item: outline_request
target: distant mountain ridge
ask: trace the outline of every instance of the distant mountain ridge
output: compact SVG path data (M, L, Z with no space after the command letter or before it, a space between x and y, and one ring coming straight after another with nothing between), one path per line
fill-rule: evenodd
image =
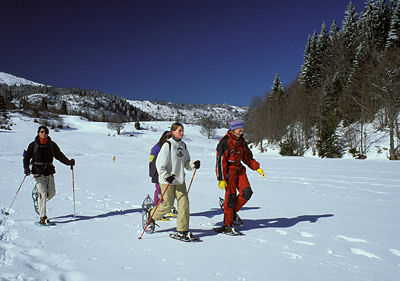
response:
M22 78L15 76L14 75L2 72L0 72L0 84L6 84L10 86L14 86L13 85L17 86L26 85L41 86L45 86L45 85L38 83Z
M130 100L116 95L106 94L96 90L87 90L75 88L60 88L48 86L21 78L0 71L0 97L4 97L8 109L14 109L35 115L48 111L58 114L82 116L92 121L108 121L115 115L121 115L128 121L148 121L152 120L169 121L178 121L191 124L199 124L204 117L208 117L215 121L221 127L226 127L233 119L242 118L247 111L247 107L243 107L230 105L200 104L188 104L158 101L146 101Z
M208 117L217 122L221 127L226 126L234 119L242 118L247 111L247 107L230 105L225 104L221 105L213 104L188 104L158 101L148 101L128 100L129 103L152 116L157 120L174 121L175 120L193 124L199 124L203 118Z

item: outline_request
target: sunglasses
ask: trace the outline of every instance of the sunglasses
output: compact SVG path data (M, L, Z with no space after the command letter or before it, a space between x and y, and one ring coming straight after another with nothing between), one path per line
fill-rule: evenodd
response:
M48 132L43 130L42 130L40 131L39 132L39 133L43 133L48 134Z

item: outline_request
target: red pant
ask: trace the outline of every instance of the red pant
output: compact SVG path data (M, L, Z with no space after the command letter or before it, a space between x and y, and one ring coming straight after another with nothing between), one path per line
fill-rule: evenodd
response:
M244 166L237 166L233 165L228 167L228 175L227 186L225 191L224 214L224 224L229 226L233 224L234 213L238 212L247 202L250 198L252 194L252 191L246 174L246 170ZM236 190L240 191L238 197L236 191Z

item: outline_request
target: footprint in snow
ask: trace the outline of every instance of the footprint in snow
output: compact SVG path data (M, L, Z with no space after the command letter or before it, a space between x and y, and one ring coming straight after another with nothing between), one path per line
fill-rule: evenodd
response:
M367 241L363 239L357 238L348 237L343 235L338 235L335 237L343 239L349 242L358 243L367 243Z
M300 232L300 234L302 237L309 238L314 237L314 235L310 233L304 232Z
M286 235L289 233L286 231L277 229L276 231L275 229L276 232L282 235Z
M291 241L294 243L299 244L308 245L312 246L316 244L315 243L306 241L294 240Z
M364 257L379 259L379 260L382 259L374 254L368 252L364 250L356 248L350 248L350 250L353 254L357 255L366 256Z
M260 243L268 243L268 241L260 238L256 238L256 241Z
M302 256L299 255L294 253L288 252L283 252L284 256L285 255L290 259L296 260L298 259L302 259Z
M335 257L344 257L341 255L336 254L334 250L332 250L328 249L327 252L328 255L331 255Z
M127 270L131 270L134 268L127 266L126 267L122 267L122 269Z

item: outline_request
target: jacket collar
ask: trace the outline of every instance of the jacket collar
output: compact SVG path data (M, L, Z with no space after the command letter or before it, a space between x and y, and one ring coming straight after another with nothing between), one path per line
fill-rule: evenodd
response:
M236 137L231 130L228 130L227 134L229 138L230 138L240 143L244 140L243 135L238 138L236 138Z
M39 136L37 135L35 138L35 142L39 143L40 144ZM48 144L51 140L51 139L48 135L47 140L48 138L47 143Z

